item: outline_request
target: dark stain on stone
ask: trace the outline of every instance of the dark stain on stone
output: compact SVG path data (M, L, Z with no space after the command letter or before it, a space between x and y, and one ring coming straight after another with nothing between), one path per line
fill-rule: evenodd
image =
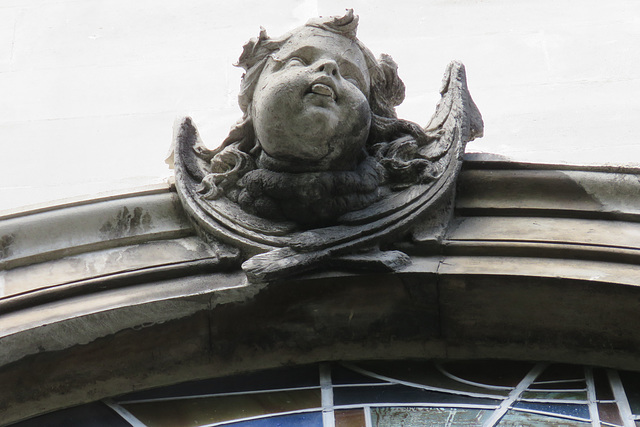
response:
M115 218L107 222L100 228L100 232L104 234L107 237L113 239L132 235L150 230L152 223L151 215L140 207L135 207L132 213L127 207L123 207L118 213Z
M10 256L12 252L11 246L12 246L15 240L15 236L12 234L8 234L0 237L0 260L6 258Z
M316 348L334 345L338 343L357 343L367 346L376 346L395 341L427 340L436 338L439 332L434 282L411 280L404 281L393 275L355 277L351 276L337 277L327 281L302 283L294 281L270 285L252 299L239 303L226 304L215 308L211 316L212 351L226 359L233 359L242 348L251 348L266 352L289 349L294 351L309 352Z

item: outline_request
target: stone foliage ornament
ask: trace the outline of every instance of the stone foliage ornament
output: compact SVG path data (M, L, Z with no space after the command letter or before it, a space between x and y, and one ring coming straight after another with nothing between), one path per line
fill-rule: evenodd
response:
M265 282L324 266L357 267L390 271L409 263L409 257L397 250L383 251L379 249L416 232L437 235L446 225L466 142L483 135L482 118L468 91L464 66L458 62L451 62L446 70L436 111L426 127L398 118L394 108L404 100L405 88L397 73L397 65L389 55L383 55L378 59L355 37L359 18L349 9L344 17L313 18L305 25L277 38L270 38L264 29L246 44L237 65L247 70L242 78L239 103L244 115L218 149L210 150L203 144L191 119L186 117L176 129L174 145L176 188L186 210L202 234L239 249L244 260L242 266L250 281Z

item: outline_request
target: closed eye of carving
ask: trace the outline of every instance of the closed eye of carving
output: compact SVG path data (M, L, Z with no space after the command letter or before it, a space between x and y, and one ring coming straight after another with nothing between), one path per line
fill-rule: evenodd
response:
M287 60L287 65L295 66L302 65L307 65L305 62L305 61L298 57L292 57Z

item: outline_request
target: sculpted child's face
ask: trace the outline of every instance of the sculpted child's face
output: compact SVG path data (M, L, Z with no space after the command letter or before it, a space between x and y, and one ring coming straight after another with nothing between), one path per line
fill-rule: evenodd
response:
M292 171L348 170L354 167L367 139L371 121L371 113L367 97L370 89L370 79L364 56L356 43L343 36L312 27L304 27L292 36L268 61L258 81L254 94L251 112L256 136L265 153L279 164L281 169Z

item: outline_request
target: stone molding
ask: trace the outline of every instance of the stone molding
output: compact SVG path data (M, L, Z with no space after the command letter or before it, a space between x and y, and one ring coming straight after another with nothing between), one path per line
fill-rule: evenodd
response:
M229 253L204 245L185 218L173 190L144 192L5 217L0 222L3 245L0 276L5 294L0 300L0 383L17 385L29 393L16 393L13 386L0 393L0 410L6 423L65 406L92 401L132 390L280 365L330 360L426 358L499 358L584 363L639 371L640 336L634 322L640 297L640 223L640 171L467 160L460 175L453 223L440 243L426 233L396 246L411 256L412 264L395 274L348 273L335 269L266 284L249 284Z

